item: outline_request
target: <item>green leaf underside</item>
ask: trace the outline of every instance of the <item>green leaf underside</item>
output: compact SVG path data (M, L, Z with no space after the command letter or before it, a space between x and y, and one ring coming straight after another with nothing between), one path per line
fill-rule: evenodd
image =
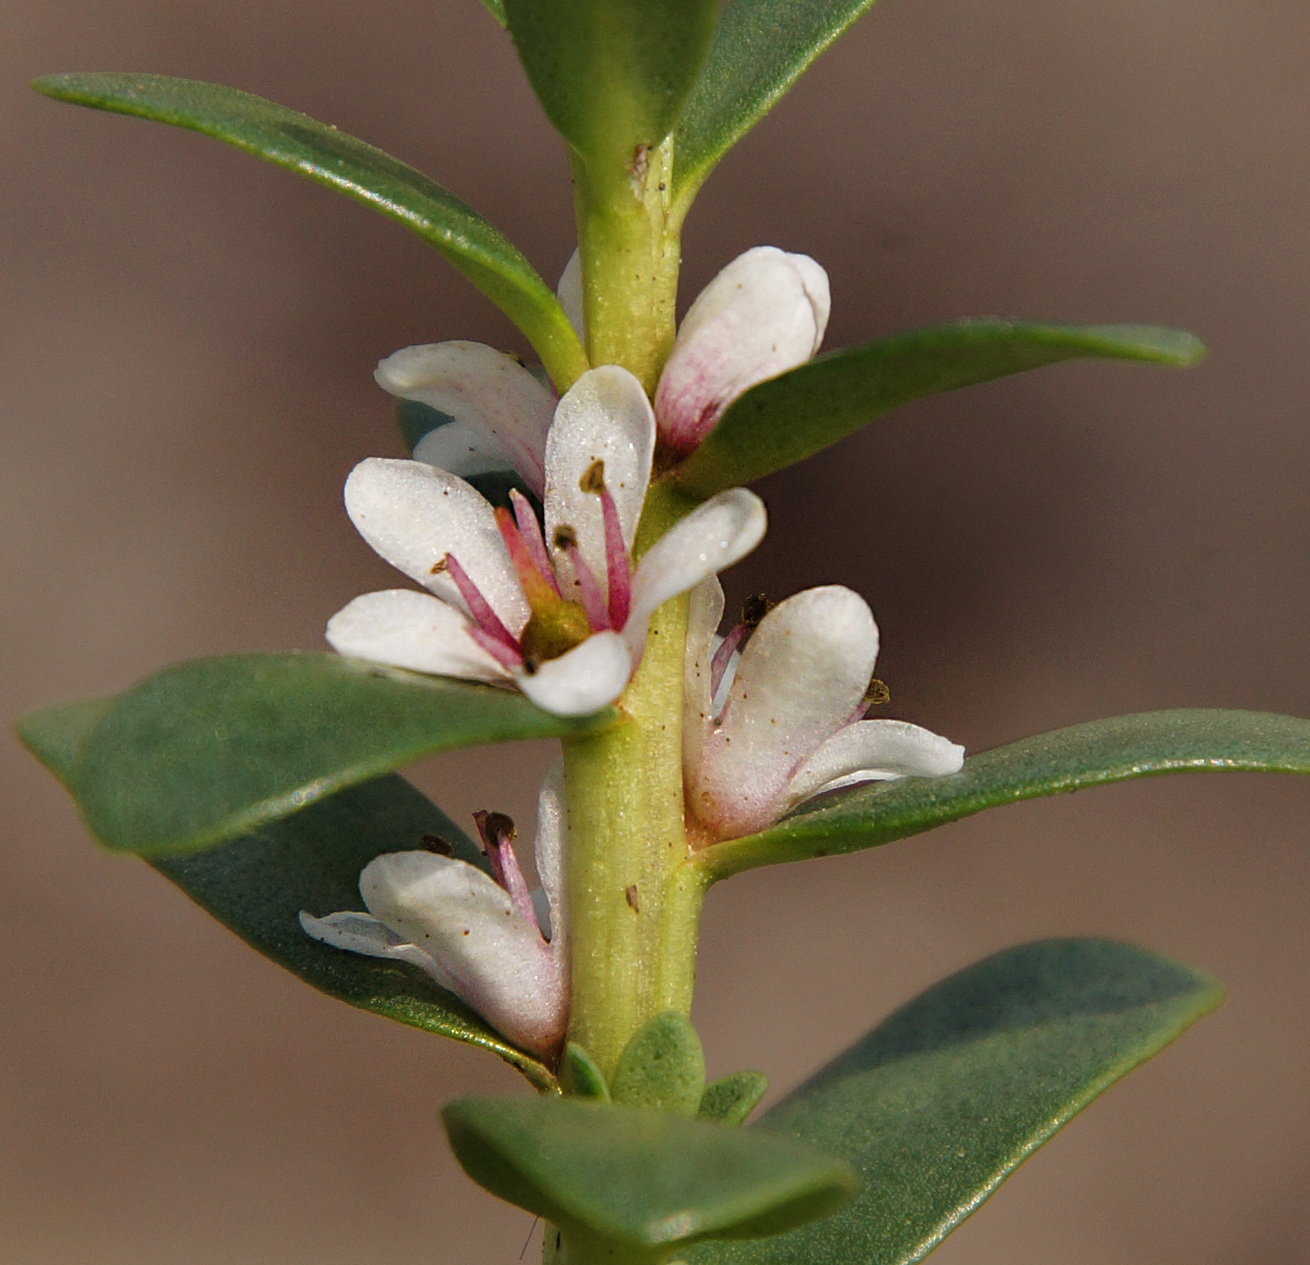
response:
M68 791L73 791L72 774L79 746L86 736L113 707L116 697L109 697L80 700L53 705L22 717L14 726L19 738L40 763L58 779Z
M712 38L717 0L504 0L509 27L530 82L549 120L585 161L611 168L620 180L640 144L653 149L669 135L692 88Z
M91 831L108 847L152 855L179 853L211 846L298 811L314 801L435 752L480 743L560 736L592 731L610 721L612 709L581 721L563 719L540 710L515 691L398 671L326 654L269 653L225 656L188 662L162 671L112 701L80 745L74 765L65 775ZM27 717L25 733L47 733L63 708Z
M769 1082L763 1072L747 1070L728 1075L707 1085L700 1102L697 1114L699 1118L734 1126L742 1124L767 1091Z
M561 1061L561 1080L564 1091L580 1098L609 1101L609 1089L603 1074L583 1047L571 1041L566 1043Z
M888 410L923 396L949 391L1072 359L1120 359L1183 367L1197 362L1205 348L1194 335L1151 325L1063 326L980 318L908 333L856 348L832 352L752 388L733 402L701 445L672 474L685 492L704 497L795 464L844 438Z
M981 1204L1020 1162L1114 1082L1163 1048L1222 1000L1222 989L1213 979L1142 949L1103 940L1050 940L1006 950L945 980L899 1010L743 1133L780 1132L847 1159L863 1179L860 1194L832 1217L762 1244L709 1244L688 1255L689 1265L902 1265L919 1260Z
M667 1012L656 1016L637 1030L622 1052L613 1076L610 1091L614 1103L625 1106L644 1107L689 1117L697 1115L705 1088L705 1065L701 1043L689 1020L675 1012Z
M457 1100L442 1111L453 1150L468 1175L491 1192L559 1226L567 1238L577 1235L617 1246L621 1259L659 1259L677 1245L708 1236L749 1236L774 1233L827 1213L851 1194L855 1186L847 1165L774 1133L753 1133L648 1110L561 1098Z
M756 866L861 850L914 835L993 807L1140 777L1183 772L1239 771L1310 774L1310 721L1271 713L1198 709L1180 709L1127 715L1073 726L1035 736L968 758L961 772L939 778L908 778L868 784L821 797L761 833L713 846L699 857L715 880Z
M314 941L300 927L297 916L302 909L318 917L340 910L364 910L357 883L362 868L378 854L418 849L425 834L446 840L459 858L484 868L480 852L448 817L399 776L390 775L335 794L288 818L267 824L248 835L200 854L152 860L153 866L248 944L319 990L366 1011L491 1051L522 1071L538 1088L553 1088L555 1078L543 1064L504 1041L467 1007L413 966L358 955Z
M404 225L444 256L524 332L562 391L586 368L585 355L554 293L510 241L457 197L421 173L375 147L298 112L226 86L156 75L109 73L57 74L36 80L32 86L48 96L68 102L149 119L201 132L343 193Z
M873 0L726 0L702 72L681 116L675 135L674 193L679 202L690 200L721 157L775 105L813 60L870 6Z

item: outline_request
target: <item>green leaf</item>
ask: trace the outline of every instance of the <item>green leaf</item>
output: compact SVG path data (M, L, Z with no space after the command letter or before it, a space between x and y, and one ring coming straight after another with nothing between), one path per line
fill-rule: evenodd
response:
M392 775L348 789L314 804L294 816L266 824L246 836L201 854L153 860L152 864L208 912L257 950L321 991L364 1010L491 1051L519 1069L540 1089L555 1088L555 1077L540 1061L509 1044L459 1001L414 966L361 956L311 940L298 923L301 909L318 918L340 910L364 910L357 886L360 872L377 854L418 849L434 836L451 846L456 857L485 869L480 852L454 823L402 778Z
M748 390L726 409L714 430L671 475L683 491L704 497L787 467L830 446L892 408L922 396L944 392L1071 359L1094 358L1132 360L1179 367L1195 364L1204 353L1204 345L1192 334L1150 326L1066 326L1023 323L984 318L917 331L856 348L830 353Z
M713 881L756 866L861 850L913 835L993 807L1114 782L1166 773L1224 771L1310 774L1310 721L1271 713L1197 709L1180 709L1128 715L1074 726L1039 735L971 757L959 773L937 778L907 778L865 785L816 799L761 833L715 845L699 855Z
M588 1053L581 1045L571 1041L566 1043L561 1063L561 1081L565 1091L579 1098L594 1099L608 1102L611 1097L603 1074Z
M72 774L78 748L85 737L111 709L116 701L114 697L81 700L53 705L23 717L14 725L18 736L31 753L69 790L73 791Z
M656 1016L638 1029L622 1051L612 1080L611 1097L617 1105L644 1107L685 1116L696 1116L705 1088L705 1066L701 1043L691 1023L681 1014L671 1011Z
M1115 1081L1162 1049L1222 999L1222 989L1213 979L1139 948L1101 940L1053 940L1006 950L936 985L878 1026L743 1133L781 1133L848 1159L864 1181L859 1195L833 1217L765 1244L709 1245L688 1255L688 1265L902 1265L919 1260L983 1202L1018 1164Z
M295 812L341 788L373 778L430 753L473 744L590 732L610 722L612 709L578 722L543 713L514 691L403 672L325 654L238 654L194 661L164 670L112 701L80 745L74 765L62 775L77 798L88 827L107 846L154 856L208 847ZM25 718L19 731L47 765L66 758L66 745L53 736L69 716L89 716L62 706Z
M530 82L550 121L588 165L621 174L634 162L639 145L654 150L672 130L710 45L717 4L712 0L504 0L510 29Z
M698 1118L733 1126L740 1126L763 1097L768 1088L768 1079L761 1071L739 1071L706 1086L697 1111Z
M504 8L503 0L481 0L484 6L491 14L502 28L507 27L508 23Z
M748 1237L778 1232L829 1212L852 1193L856 1184L846 1165L774 1133L734 1130L665 1113L569 1099L461 1099L444 1108L443 1116L454 1152L469 1176L494 1194L558 1225L570 1243L609 1245L615 1260L659 1260L681 1245L712 1236Z
M675 136L674 196L685 208L719 159L757 123L791 87L812 61L873 4L871 0L726 0L702 72L680 120Z
M426 176L379 149L295 111L232 88L198 81L143 74L92 73L51 75L34 81L33 87L48 96L68 102L154 120L201 132L336 190L403 224L446 258L525 333L562 393L587 366L585 355L555 294L511 243L466 204Z

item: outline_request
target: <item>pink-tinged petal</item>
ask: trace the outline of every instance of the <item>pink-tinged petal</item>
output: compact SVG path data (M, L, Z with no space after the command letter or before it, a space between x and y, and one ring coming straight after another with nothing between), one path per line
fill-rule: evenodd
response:
M525 625L530 612L489 504L476 490L459 477L416 461L370 458L353 468L345 487L346 512L365 540L389 563L446 600L462 607L464 603L450 574L441 567L447 555L453 553L502 622L515 634Z
M761 541L767 526L767 515L762 501L746 489L736 488L720 493L697 508L662 536L641 558L633 578L632 608L627 627L632 630L631 643L635 648L644 643L645 621L664 601L690 589L743 558Z
M728 405L750 387L808 361L818 349L826 327L831 300L825 271L808 256L787 253L773 247L759 247L745 252L721 271L695 301L683 321L654 397L661 441L676 455L687 455L708 435Z
M567 1022L568 968L544 941L536 928L515 909L508 894L482 871L464 862L427 852L406 852L381 855L367 865L360 877L360 892L369 911L397 936L427 953L448 976L451 990L510 1041L540 1056L549 1056L561 1043Z
M316 918L301 910L298 917L303 931L313 939L337 949L377 958L403 961L420 968L445 989L452 990L452 980L430 955L390 931L383 922L369 914L352 911L334 912L323 918Z
M533 846L535 864L549 910L551 949L558 955L566 955L568 947L568 921L566 897L565 865L567 844L567 825L562 756L549 769L539 794L535 838Z
M723 614L725 600L723 591L716 577L710 576L690 592L684 660L683 757L685 769L694 768L699 761L702 745L712 726L711 664L714 635Z
M555 405L552 395L515 359L484 345L464 340L404 348L381 362L374 375L380 386L395 396L422 402L456 419L462 430L453 437L432 436L432 444L419 460L444 459L458 463L442 467L458 474L476 473L487 468L488 454L502 453L504 464L519 472L536 493L541 493L544 477L543 452ZM475 452L467 455L475 468L463 468L459 444L475 446Z
M791 774L828 738L839 729L865 691L877 654L877 630L866 602L851 590L836 585L803 591L770 610L745 646L718 727L706 738L698 764L687 770L689 803L702 824L720 838L730 838L760 830L778 817Z
M480 648L469 635L470 624L462 612L432 596L410 590L391 590L361 595L332 617L327 626L325 637L334 650L343 655L424 673L490 682L505 682L510 676L499 660Z
M589 715L615 701L624 690L632 671L627 644L618 633L601 631L559 657L541 663L534 673L517 676L516 681L523 693L539 707L554 714L568 717Z
M575 249L568 261L561 275L557 288L557 296L570 323L585 349L586 342L582 269L579 250Z
M581 488L582 478L598 460L603 462L605 484L614 499L626 549L631 550L650 478L655 436L654 415L640 383L627 371L612 364L585 372L560 401L546 444L546 490L544 499L547 542L552 542L559 527L569 527L575 533L580 551L598 580L606 575L605 532L600 497ZM567 590L572 577L568 562L559 551L553 552L565 597L576 596Z
M783 813L817 794L870 780L888 780L904 776L937 777L957 772L964 766L964 748L922 727L892 719L875 719L847 725L827 740L791 775L781 805Z

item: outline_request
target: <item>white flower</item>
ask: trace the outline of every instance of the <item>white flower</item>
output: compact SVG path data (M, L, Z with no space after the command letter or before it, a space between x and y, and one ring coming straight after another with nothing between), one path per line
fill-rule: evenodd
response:
M546 908L538 909L519 869L512 845L513 825L503 814L476 814L494 878L466 862L426 850L378 855L361 873L358 887L369 914L342 910L317 919L302 910L299 923L310 937L339 949L414 964L473 1009L510 1042L542 1058L550 1059L564 1041L569 1009L569 936L564 894L566 830L561 764L554 766L540 792L534 852Z
M653 399L661 445L675 461L689 455L715 426L727 406L750 387L806 362L819 351L831 309L827 272L810 257L766 246L748 250L725 267L697 298L684 317ZM572 323L582 338L582 276L576 251L560 280L559 296Z
M692 593L685 664L684 777L689 815L708 839L734 838L761 830L813 795L863 781L950 774L962 768L964 748L917 726L892 719L865 720L866 698L878 649L878 632L869 608L859 595L839 585L813 588L794 595L765 614L752 633L744 622L720 642L714 635L725 605L721 587L712 577ZM736 646L748 636L733 670Z
M654 414L638 381L621 367L605 366L583 374L554 410L536 484L544 490L545 533L524 496L512 494L513 512L494 508L462 477L420 461L367 459L353 470L344 489L348 516L366 540L386 560L431 591L392 590L358 597L329 621L326 638L339 653L423 672L517 685L537 706L564 716L588 715L618 698L643 655L649 617L659 605L740 559L760 542L767 519L760 499L744 489L730 489L700 506L659 539L632 570L631 553L650 477L655 438ZM482 352L530 376L506 358L472 344L445 344L400 354L445 361L444 391L455 378L449 364L466 367L461 389L471 411L469 440L490 435L525 477L530 475L540 410L519 408L528 394L521 381Z

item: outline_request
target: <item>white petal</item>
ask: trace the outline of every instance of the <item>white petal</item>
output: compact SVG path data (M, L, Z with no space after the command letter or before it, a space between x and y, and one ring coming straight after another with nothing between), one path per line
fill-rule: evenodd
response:
M717 494L675 525L644 554L633 576L632 606L628 627L644 635L644 622L664 601L701 583L705 579L734 564L756 547L767 529L767 515L762 500L746 489L736 488Z
M510 468L517 470L539 495L543 485L543 454L554 407L552 394L513 358L484 345L464 340L404 348L381 362L374 373L379 385L394 395L424 403L474 428L474 433L485 436L489 447L499 451ZM447 467L457 474L464 470Z
M557 288L557 296L568 319L584 348L586 344L582 272L579 250L575 249L561 275Z
M451 990L451 979L429 955L390 931L384 923L371 915L352 911L334 912L319 920L302 910L299 914L300 926L310 937L335 948L377 958L405 961L422 969L444 988Z
M831 307L826 273L814 260L766 246L747 251L722 270L692 305L683 322L657 388L655 406L660 435L675 453L687 454L705 437L729 403L751 386L805 362L819 349Z
M544 500L547 543L551 542L557 528L564 525L574 528L581 553L606 594L606 555L601 501L598 495L581 491L580 478L596 460L603 460L606 485L616 505L626 547L631 550L650 478L655 438L654 414L639 381L625 369L610 365L584 372L559 403L546 445L546 488ZM564 555L553 551L552 558L559 563ZM565 577L569 574L567 566L559 566Z
M705 741L698 767L688 770L690 802L698 819L720 837L733 837L759 830L777 818L791 773L841 727L863 697L877 654L877 630L866 602L851 590L836 585L798 593L769 612L746 644L719 726Z
M924 728L898 720L876 719L857 722L843 728L825 742L796 771L788 783L782 805L784 812L816 794L869 780L886 780L903 776L936 777L958 772L963 766L964 748Z
M451 577L431 570L449 553L454 555L501 619L516 635L526 622L530 612L496 523L492 507L474 488L456 476L416 461L370 458L356 466L346 482L345 501L348 514L361 535L388 562L447 601L465 608Z
M493 682L510 680L508 672L472 639L468 632L468 620L461 611L431 595L410 590L391 590L361 595L332 617L327 626L326 639L339 654L425 673Z
M567 841L567 820L562 756L553 763L546 776L539 794L535 840L533 847L535 864L549 910L551 949L556 954L566 952L568 936L565 865Z
M619 634L607 631L595 634L565 654L540 664L534 673L516 675L515 680L524 694L539 707L554 714L569 717L589 715L615 701L624 690L633 670L626 641Z
M712 725L711 696L711 662L715 647L715 632L722 618L725 602L723 591L716 577L711 576L695 587L690 593L684 660L683 749L684 766L690 768L698 764L702 745Z
M477 423L462 421L449 421L438 425L424 435L413 448L413 459L466 478L492 472L513 471L509 461L499 446L492 441Z
M467 863L428 852L405 852L380 855L367 865L360 878L360 891L369 910L397 936L428 953L451 980L450 989L511 1041L542 1056L551 1053L562 1040L567 1020L567 964L555 957L534 926L514 909L507 893L482 871Z

